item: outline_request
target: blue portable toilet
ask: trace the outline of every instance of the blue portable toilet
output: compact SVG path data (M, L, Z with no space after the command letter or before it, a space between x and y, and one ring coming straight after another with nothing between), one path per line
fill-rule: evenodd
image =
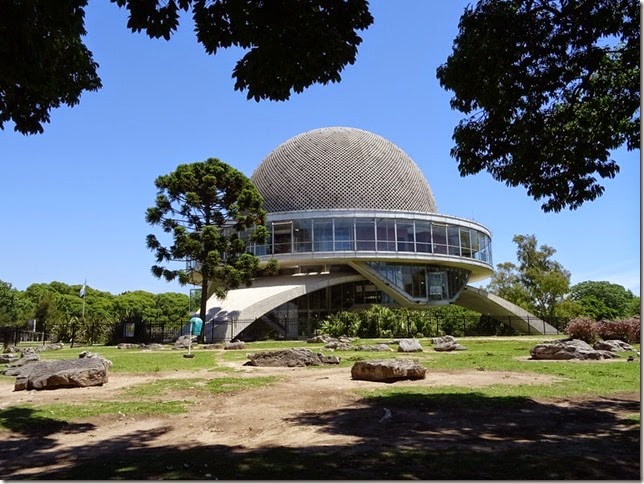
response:
M189 322L192 326L192 333L190 333L194 336L199 336L201 332L203 325L203 321L201 318L197 317L192 317Z

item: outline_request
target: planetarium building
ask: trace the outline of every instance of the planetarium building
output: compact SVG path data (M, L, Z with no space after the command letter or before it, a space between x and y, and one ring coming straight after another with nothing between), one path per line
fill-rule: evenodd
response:
M264 263L274 258L279 264L279 275L256 278L251 287L230 291L224 301L213 295L208 301L205 334L207 340L232 339L253 326L266 326L286 338L309 337L327 315L343 310L360 310L373 304L420 309L454 303L488 314L523 318L527 330L547 333L557 331L519 308L493 295L469 285L493 275L492 239L490 230L477 222L439 213L429 184L414 161L396 145L376 134L355 128L331 127L305 132L286 141L269 154L250 178L264 198L270 237L267 243L251 245L248 249Z

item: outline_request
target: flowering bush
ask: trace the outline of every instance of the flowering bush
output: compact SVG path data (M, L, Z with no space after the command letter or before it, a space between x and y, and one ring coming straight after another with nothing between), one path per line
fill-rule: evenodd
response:
M631 343L640 341L640 318L631 318L629 319L610 321L602 321L598 323L598 334L602 339L607 340L615 339Z
M575 339L579 339L591 344L598 340L599 336L597 323L592 319L584 317L578 317L571 320L564 329L564 333Z

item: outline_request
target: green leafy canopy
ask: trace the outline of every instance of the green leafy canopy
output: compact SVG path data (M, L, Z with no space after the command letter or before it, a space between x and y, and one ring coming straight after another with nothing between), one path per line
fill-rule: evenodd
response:
M247 99L281 101L289 99L292 91L298 93L315 83L340 82L340 71L356 61L357 47L362 41L357 32L368 28L374 22L366 0L273 0L266 2L251 0L172 0L160 2L156 0L110 0L129 11L127 26L132 32L145 31L149 37L169 40L178 27L182 15L190 11L198 43L202 44L208 54L215 55L221 48L240 47L246 52L234 67L235 90L247 91ZM15 131L25 134L43 133L43 124L49 122L51 110L63 104L73 106L79 102L82 91L96 91L102 87L91 52L83 43L86 0L2 0L0 4L0 30L3 40L0 44L0 129L4 129L4 122L13 121ZM181 21L189 21L186 14Z
M172 243L165 246L154 234L147 235L147 247L155 253L157 263L151 269L155 276L170 281L178 278L180 284L194 283L201 284L201 318L205 319L205 306L208 296L213 292L224 298L228 290L251 284L253 276L259 267L259 260L245 250L249 241L265 241L267 236L263 199L249 179L241 172L215 158L210 158L205 161L179 165L174 172L157 177L155 184L157 189L156 204L146 210L146 221L152 225L160 226ZM187 265L179 269L170 267L172 263L182 262ZM209 293L209 281L217 282Z
M629 150L638 148L640 140L640 6L637 0L482 0L474 7L468 7L460 19L458 35L446 63L436 70L441 87L454 92L450 106L470 116L460 121L453 134L455 145L450 153L457 159L461 176L487 171L496 179L514 187L522 185L535 200L546 199L541 206L545 212L573 209L602 195L605 190L597 178L612 178L620 171L617 162L611 159L611 151L625 144Z

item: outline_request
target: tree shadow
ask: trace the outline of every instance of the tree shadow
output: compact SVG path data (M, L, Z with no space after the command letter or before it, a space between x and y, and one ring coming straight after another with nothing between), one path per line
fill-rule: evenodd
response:
M54 433L79 433L88 431L93 429L95 425L84 423L71 423L64 420L46 417L39 415L37 409L26 407L11 407L4 409L0 409L0 425L14 432L30 436L43 436Z
M524 397L487 397L475 392L464 394L429 395L413 393L363 399L353 407L318 413L311 412L284 419L284 426L296 426L322 433L351 436L353 443L344 445L312 445L300 447L268 446L258 449L221 445L196 445L188 447L155 444L155 439L171 429L164 427L135 432L94 444L52 451L46 444L32 446L28 456L34 472L18 473L25 461L15 462L3 458L4 478L105 480L110 479L211 479L228 480L253 479L344 480L377 479L382 480L429 479L585 479L640 479L640 444L639 425L624 421L619 414L639 412L639 402L625 400L596 398L582 403L570 402L563 404L540 403ZM36 467L47 463L58 464L55 470L39 471ZM14 455L24 455L23 447L13 444ZM0 456L7 453L8 442L0 442Z

